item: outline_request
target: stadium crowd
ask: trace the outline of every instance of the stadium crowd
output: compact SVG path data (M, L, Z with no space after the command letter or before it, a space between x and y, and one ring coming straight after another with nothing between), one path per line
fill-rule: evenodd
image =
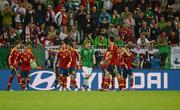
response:
M108 37L112 35L115 39L115 44L122 47L127 46L132 48L137 47L137 49L147 49L151 50L159 46L174 46L179 45L180 35L180 0L5 0L0 2L1 6L0 17L0 46L9 45L13 45L16 41L20 41L24 44L39 45L45 46L54 45L60 45L62 41L67 42L73 42L74 45L81 45L85 42L90 41L92 45L100 48L108 46ZM159 66L163 67L165 63L167 58L166 54L161 55L153 54L152 56L148 55L151 53L146 53L142 55L143 59L142 61L147 60L148 63L151 63L150 57L156 58L154 62L159 62L160 65L157 65L153 68L159 68ZM140 63L138 67L147 68L154 67L145 64L141 65ZM98 59L98 53L96 58Z

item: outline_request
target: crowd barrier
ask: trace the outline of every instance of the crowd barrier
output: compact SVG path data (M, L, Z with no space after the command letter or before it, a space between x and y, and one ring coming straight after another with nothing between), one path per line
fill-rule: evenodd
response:
M134 71L133 69L134 79L134 84L133 88L136 90L180 90L180 70L153 70L139 69L135 69ZM31 70L31 75L30 73L31 79L28 90L53 90L55 89L54 84L56 77L54 72L50 70ZM102 74L101 70L94 70L89 80L89 84L92 89L93 90L97 90L101 89L102 78ZM6 90L8 82L8 79L10 74L10 70L0 70L0 90ZM76 75L76 79L78 87L79 88L81 88L83 81L84 77L83 79L82 71L77 71ZM12 85L12 90L21 90L21 89L17 82L17 79L15 78ZM127 80L126 86L128 90L130 86L129 82L129 79L127 79ZM115 88L118 89L118 83L116 78L115 81ZM69 88L70 84L70 82L69 77L67 83L67 88ZM59 89L59 84L58 87Z

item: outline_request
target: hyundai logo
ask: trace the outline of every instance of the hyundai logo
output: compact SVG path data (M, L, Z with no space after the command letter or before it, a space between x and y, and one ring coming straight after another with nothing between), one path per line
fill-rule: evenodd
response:
M56 76L54 72L48 71L37 71L35 72L34 72L30 75L31 79L31 84L30 82L29 87L33 88L31 89L40 90L52 90L56 88L53 86Z

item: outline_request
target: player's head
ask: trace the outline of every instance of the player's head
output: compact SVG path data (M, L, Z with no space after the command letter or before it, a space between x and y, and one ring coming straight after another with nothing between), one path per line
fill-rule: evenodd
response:
M66 49L66 45L63 41L61 47L62 45L62 49Z
M16 48L20 48L21 46L20 42L16 41L18 42L15 42L15 46Z
M115 38L112 36L111 36L108 38L108 42L110 45L114 43Z
M23 50L26 54L28 51L28 45L24 45L23 48Z
M84 45L85 48L90 48L91 44L91 42L90 41L86 41Z

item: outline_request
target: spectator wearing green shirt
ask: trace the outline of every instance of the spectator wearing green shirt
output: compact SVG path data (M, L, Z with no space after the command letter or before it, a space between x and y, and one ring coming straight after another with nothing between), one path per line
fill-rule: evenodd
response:
M116 41L115 39L115 44L118 46L124 47L125 45L124 41L122 40L120 36L117 36Z
M155 15L153 11L150 6L148 7L147 8L147 9L144 14L145 14L145 18L148 24L148 26L155 17Z
M98 34L100 35L96 36L93 42L93 45L96 46L107 46L107 41L108 43L106 36L105 38L102 34Z
M118 13L116 9L115 10L114 8L113 13L111 17L111 23L115 25L121 25L122 23L122 19L121 19L119 14Z
M166 24L165 20L163 16L160 18L159 24L158 22L158 25L161 30L165 28L167 26L167 22Z

